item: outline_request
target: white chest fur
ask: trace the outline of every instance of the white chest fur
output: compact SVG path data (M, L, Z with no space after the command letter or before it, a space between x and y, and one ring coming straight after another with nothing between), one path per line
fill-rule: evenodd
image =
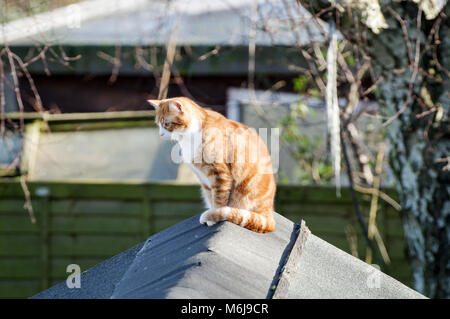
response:
M201 133L196 133L192 134L184 135L177 141L181 149L182 160L186 163L193 163L196 157L201 156L201 150L202 138Z
M194 164L196 160L201 159L202 154L201 145L197 145L196 143L186 143L184 146L181 142L180 144L183 161L188 164L191 169L196 175L201 183L211 188L211 184L207 176L198 168Z
M198 168L194 164L197 160L201 161L202 155L202 132L199 128L198 123L194 120L191 124L187 132L177 137L176 139L180 147L183 162L187 163L198 178L201 183L211 188L211 183L205 174Z
M201 154L202 136L202 132L197 121L194 118L192 122L189 126L187 130L181 134L177 134L173 137L178 143L181 149L182 160L186 163L190 163L194 162L195 158Z
M207 176L199 169L193 164L192 163L188 163L188 164L192 170L196 175L201 183L205 185L210 188L211 188L211 184Z

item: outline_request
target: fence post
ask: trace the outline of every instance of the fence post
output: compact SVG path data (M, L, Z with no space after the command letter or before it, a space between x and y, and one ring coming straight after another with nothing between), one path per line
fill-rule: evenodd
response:
M50 212L49 197L50 193L49 188L44 186L41 186L36 189L35 193L39 198L39 207L41 223L40 224L40 251L41 273L41 289L43 290L49 288L50 284L50 276L49 269L50 271L49 250L49 244Z
M142 208L142 234L143 240L147 239L147 237L151 234L153 234L153 220L152 222L151 200L149 195L150 189L147 185L144 189L143 193L142 204L141 202Z

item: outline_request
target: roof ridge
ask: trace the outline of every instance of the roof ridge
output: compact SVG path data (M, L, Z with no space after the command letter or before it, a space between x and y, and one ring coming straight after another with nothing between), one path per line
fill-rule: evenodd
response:
M289 243L289 252L287 256L283 259L282 267L277 279L274 289L271 289L273 292L269 298L276 299L282 299L286 298L289 288L291 280L295 276L297 271L296 266L301 256L305 246L310 233L311 233L304 220L302 218L299 223L296 223L294 227L293 234L295 234L295 240Z

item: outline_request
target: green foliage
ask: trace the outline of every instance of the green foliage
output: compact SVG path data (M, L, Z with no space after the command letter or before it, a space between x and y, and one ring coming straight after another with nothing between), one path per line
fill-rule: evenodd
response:
M281 184L288 184L289 182L289 178L284 174L282 173L284 172L280 172L279 175L280 180Z
M308 90L308 94L315 98L319 98L321 97L320 92L317 88L312 88Z
M289 114L278 122L279 127L282 127L281 138L286 145L291 155L298 161L299 173L297 182L304 184L323 184L331 181L333 177L333 172L331 164L325 155L324 149L325 149L323 138L317 135L312 136L308 136L302 133L299 128L299 124L306 116L317 112L311 109L300 99L296 104L292 105Z
M347 55L349 56L345 57L345 60L349 66L355 66L356 62L354 57L351 55Z
M292 80L293 82L293 88L295 92L301 92L305 89L309 82L309 79L304 75L300 75Z
M327 48L326 47L322 49L321 50L322 55L325 60L327 59Z
M325 161L320 161L319 163L318 161L317 171L318 169L319 176L331 176L333 175L333 171L332 166L328 163L323 162Z

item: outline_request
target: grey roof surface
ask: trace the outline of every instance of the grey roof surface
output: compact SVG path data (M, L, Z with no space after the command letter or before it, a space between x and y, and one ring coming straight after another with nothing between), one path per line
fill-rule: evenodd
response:
M310 14L293 0L286 1L276 0L257 0L257 11L253 10L253 0L189 0L88 0L67 8L62 8L36 16L14 21L4 27L8 42L17 45L26 45L33 44L37 41L71 45L145 45L154 44L165 45L174 29L177 43L187 45L249 45L251 19L255 19L256 30L255 37L256 45L285 45L304 44L314 41L324 41L321 31L324 24L313 21ZM261 30L263 25L270 30L270 34ZM291 19L295 30L292 31ZM4 41L0 34L0 42Z
M32 298L45 299L81 299L88 298L105 299L110 298L114 290L116 283L119 281L130 266L139 250L143 247L143 242L89 269L81 274L81 288L77 289L71 289L67 288L66 282L62 282L32 297Z
M297 266L297 270L296 275L290 284L294 288L288 291L287 298L351 298L355 299L360 298L368 299L377 298L399 299L408 298L419 298L423 296L372 266L352 256L314 235L309 235L305 248Z
M285 260L289 252L288 248L294 239L293 232L295 224L280 215L276 214L277 229L274 233L264 234L255 233L228 222L223 222L211 227L199 224L197 215L148 238L145 243L134 247L86 271L81 278L81 289L68 289L63 282L38 294L32 298L266 298L271 296L271 287L276 283ZM290 284L286 298L425 298L423 296L383 273L311 234L307 238L306 245L296 264L297 268Z
M142 296L154 298L265 298L271 284L284 250L290 238L284 234L290 234L293 224L284 219L279 219L278 232L265 235L254 233L230 223L225 223L211 229L199 224L198 219L194 217L183 223L177 225L149 239L135 261L118 284L112 296L114 298L138 298ZM140 282L139 287L133 283Z

